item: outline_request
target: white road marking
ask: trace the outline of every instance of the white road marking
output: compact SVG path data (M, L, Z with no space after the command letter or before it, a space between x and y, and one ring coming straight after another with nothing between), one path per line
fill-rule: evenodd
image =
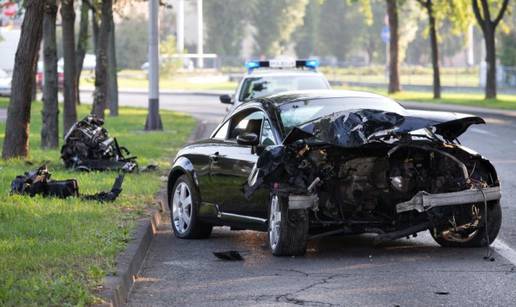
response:
M516 266L516 251L510 247L503 241L499 239L497 239L491 245L495 252L496 252L503 257Z
M488 135L495 136L495 134L485 130L477 128L470 128L469 130L473 132L485 135Z

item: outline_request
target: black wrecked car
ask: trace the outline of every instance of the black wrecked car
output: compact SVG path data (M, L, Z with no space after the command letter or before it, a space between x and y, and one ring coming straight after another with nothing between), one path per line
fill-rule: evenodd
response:
M240 105L227 115L209 138L186 146L178 153L168 179L168 193L172 225L175 235L181 239L209 238L213 226L227 225L236 230L249 229L268 232L269 244L273 254L279 256L304 254L308 240L329 235L346 234L377 233L377 240L394 240L428 230L438 244L448 247L485 247L495 240L501 226L500 185L494 166L479 154L461 145L458 138L473 124L486 124L482 118L464 114L408 110L389 98L368 93L347 91L287 92Z

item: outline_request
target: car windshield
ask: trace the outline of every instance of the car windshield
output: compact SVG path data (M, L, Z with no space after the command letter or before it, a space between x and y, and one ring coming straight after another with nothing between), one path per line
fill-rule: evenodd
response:
M241 101L249 101L255 98L263 97L277 93L286 91L305 90L323 90L329 88L325 79L321 76L317 74L312 75L302 75L298 76L294 75L276 76L272 76L250 77L245 80L242 86L239 99Z
M300 125L331 114L348 110L365 109L369 109L382 110L397 113L403 115L405 111L403 107L391 99L380 97L342 97L338 98L322 98L296 101L279 106L281 120L287 134L293 128Z

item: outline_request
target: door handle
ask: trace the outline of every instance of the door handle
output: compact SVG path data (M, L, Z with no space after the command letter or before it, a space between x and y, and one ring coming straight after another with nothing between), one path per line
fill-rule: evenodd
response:
M218 162L219 158L219 152L215 152L215 153L209 156L210 161L215 163Z

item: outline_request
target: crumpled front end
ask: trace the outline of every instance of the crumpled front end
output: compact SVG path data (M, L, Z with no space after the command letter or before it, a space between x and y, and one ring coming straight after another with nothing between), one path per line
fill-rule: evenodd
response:
M260 187L267 187L275 194L289 198L289 209L309 209L312 215L311 227L316 233L339 230L346 233L375 232L391 239L409 235L441 223L450 217L450 207L497 201L501 198L498 179L492 165L480 156L466 151L447 139L454 139L473 123L480 123L484 120L474 117L465 117L444 121L407 116L375 110L361 110L332 115L293 129L281 145L268 147L262 152L244 189L247 198ZM435 135L439 128L441 135Z

